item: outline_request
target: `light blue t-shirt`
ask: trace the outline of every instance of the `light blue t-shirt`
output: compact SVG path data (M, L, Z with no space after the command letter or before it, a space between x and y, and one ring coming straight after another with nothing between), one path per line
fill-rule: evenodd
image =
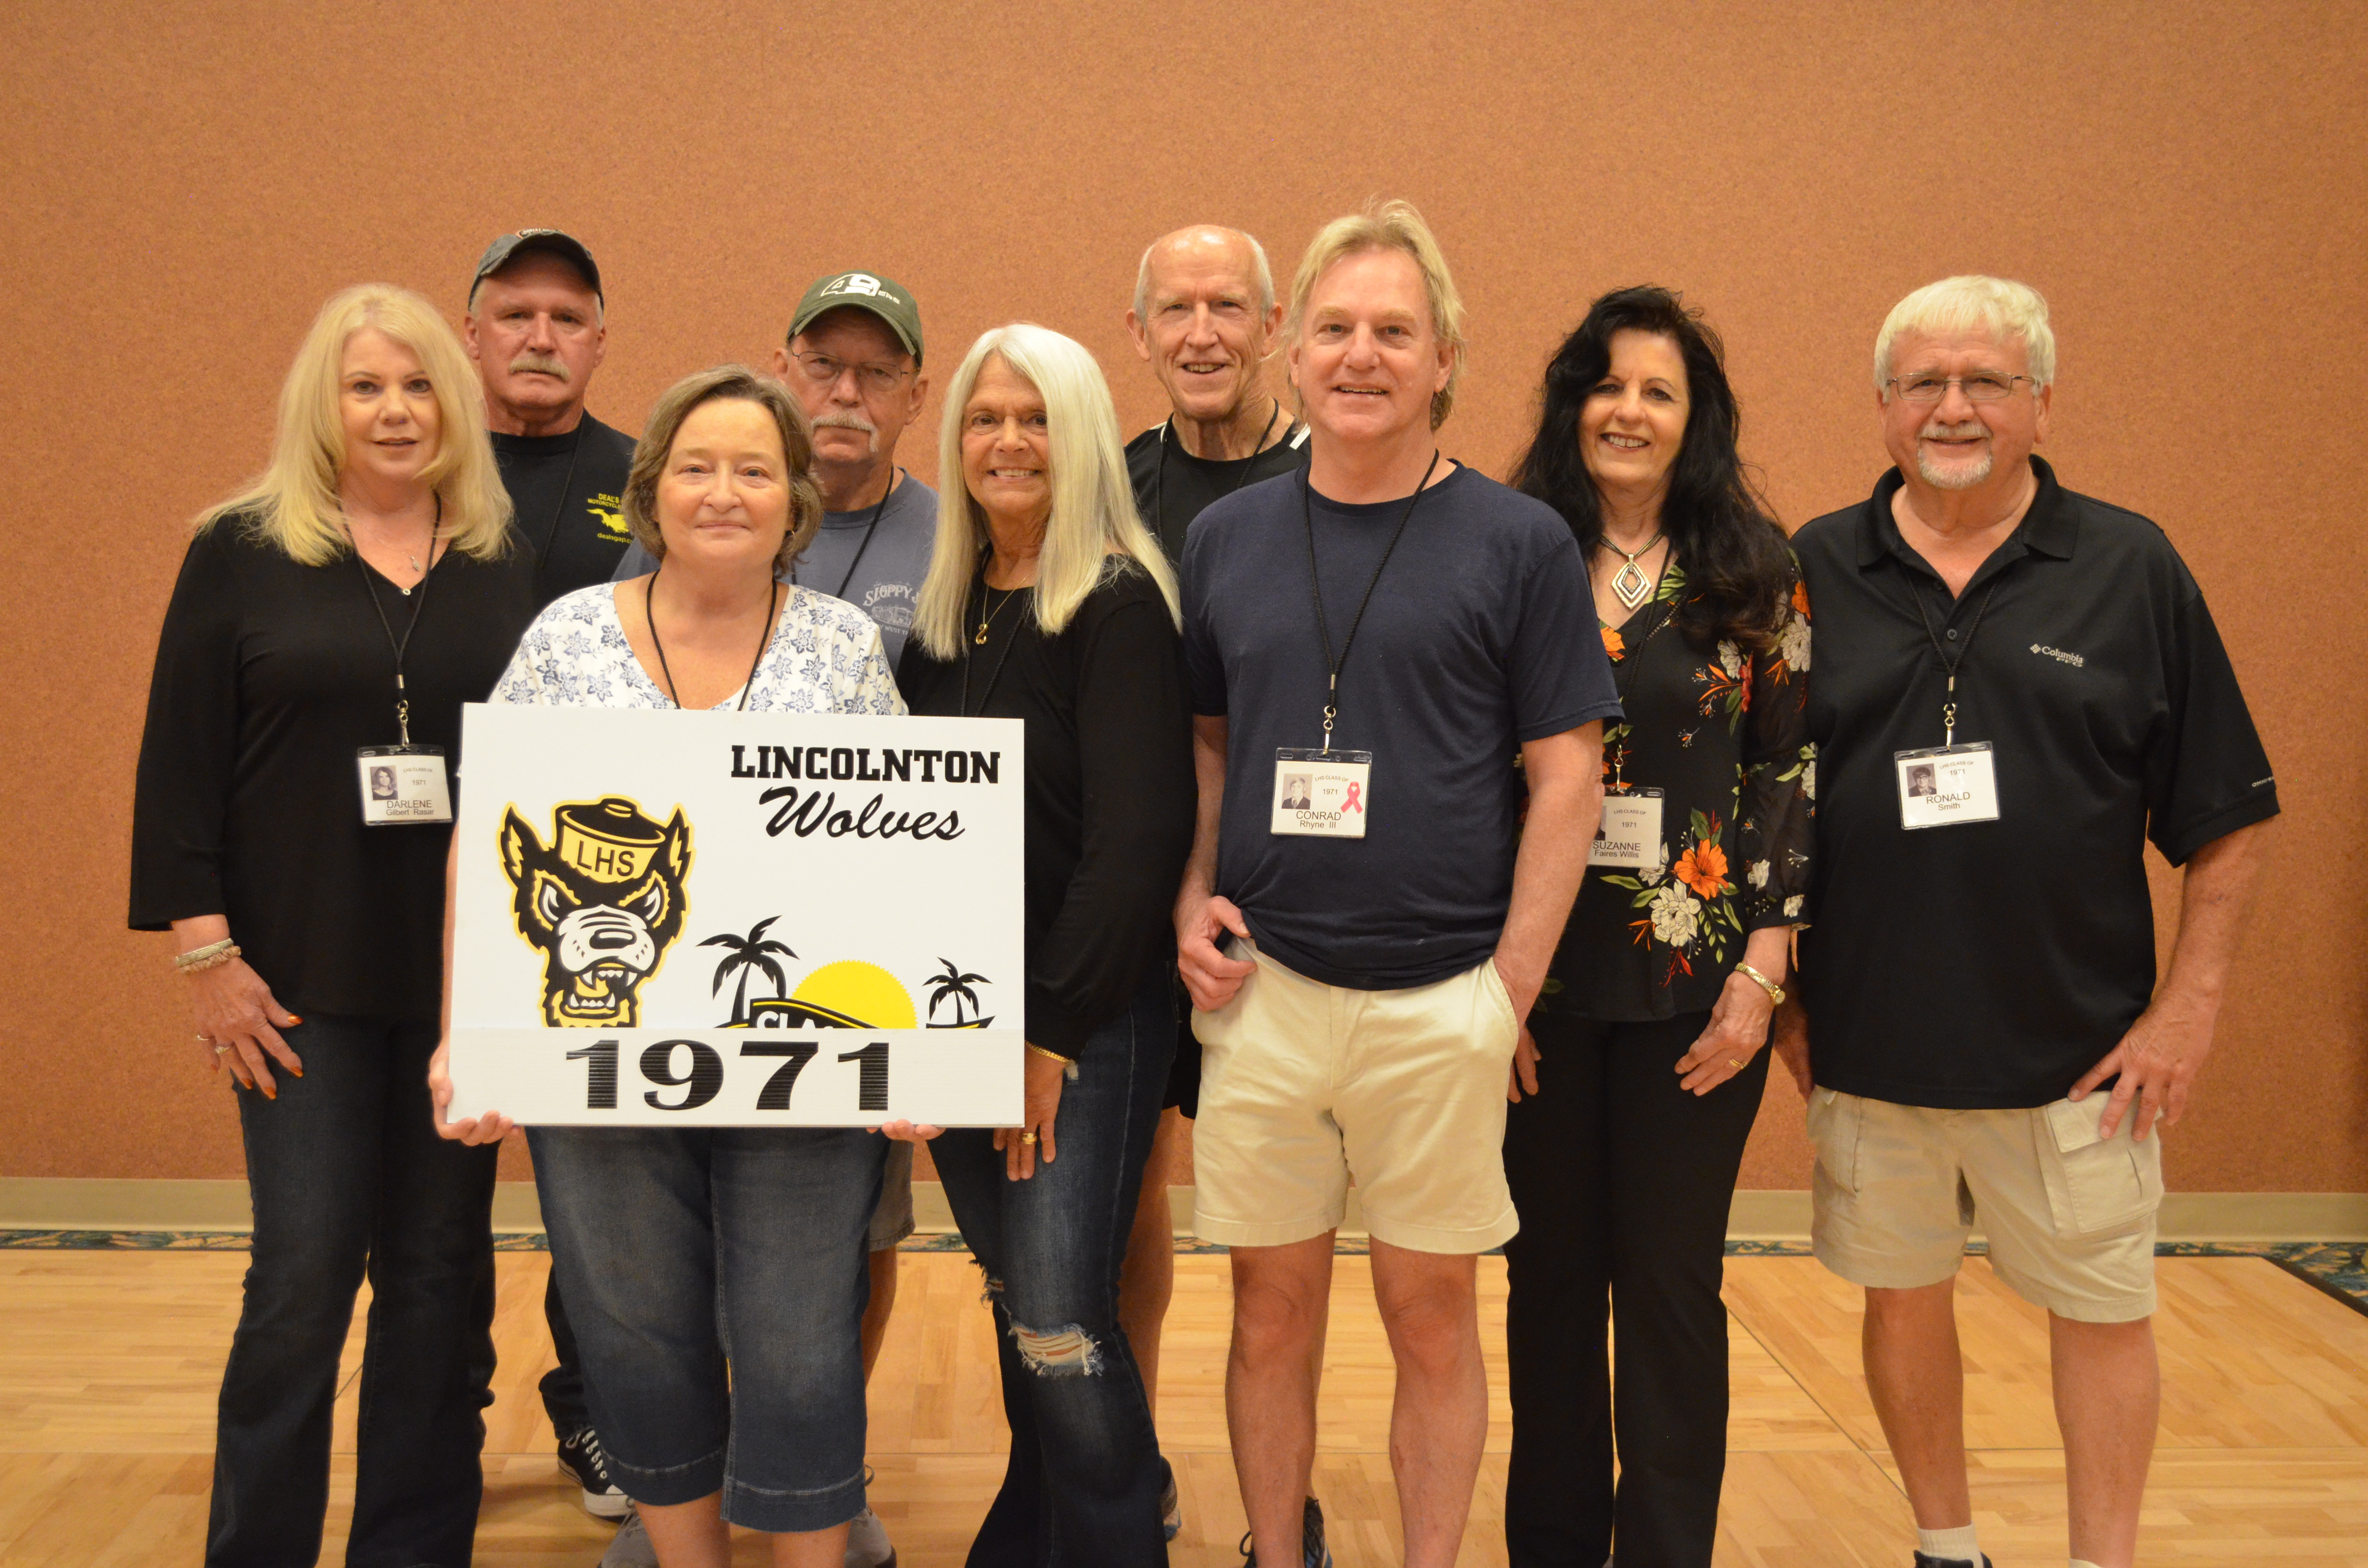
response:
M894 669L912 622L934 545L939 497L933 489L899 470L897 481L879 508L867 507L847 512L826 512L816 536L782 579L847 601L866 613L880 628L889 666ZM620 582L653 572L657 562L638 542L627 551L612 579Z

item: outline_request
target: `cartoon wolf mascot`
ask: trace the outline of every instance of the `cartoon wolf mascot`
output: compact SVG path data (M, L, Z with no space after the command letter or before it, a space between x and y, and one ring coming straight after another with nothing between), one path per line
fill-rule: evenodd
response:
M678 807L664 828L644 814L636 801L614 796L555 808L555 838L548 849L513 805L507 811L499 837L504 867L515 888L514 912L520 936L546 955L542 1008L548 1026L631 1028L638 1026L638 986L661 966L666 952L683 928L687 907L684 882L691 859L689 825Z

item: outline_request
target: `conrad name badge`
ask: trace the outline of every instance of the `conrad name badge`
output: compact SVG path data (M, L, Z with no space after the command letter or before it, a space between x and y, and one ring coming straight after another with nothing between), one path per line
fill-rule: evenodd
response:
M1365 835L1372 756L1363 751L1279 748L1270 831L1277 835L1322 835L1360 838Z
M1895 753L1903 828L1913 829L1996 820L2000 816L1991 745L1987 742Z
M1621 792L1606 792L1597 836L1589 848L1589 866L1638 869L1654 868L1661 863L1664 792L1658 789L1631 789Z
M358 763L363 821L367 826L450 823L453 820L445 758L438 747L398 745L359 749Z

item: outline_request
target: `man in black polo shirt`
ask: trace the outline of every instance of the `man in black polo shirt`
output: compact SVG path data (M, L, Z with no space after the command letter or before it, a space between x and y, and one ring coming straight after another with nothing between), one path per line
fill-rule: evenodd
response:
M2073 1562L2129 1568L2160 1396L2152 1333L2154 1220L2161 1191L2158 1129L2177 1122L2211 1040L2265 821L2278 811L2271 769L2199 588L2159 528L2141 517L2066 490L2032 449L2046 434L2055 350L2044 300L2022 284L1969 276L1919 289L1896 307L1876 342L1875 379L1886 447L1895 462L1867 502L1809 522L1794 539L1816 620L1816 667L1808 705L1819 809L1811 928L1801 937L1801 999L1780 1009L1776 1045L1804 1089L1816 1156L1815 1246L1822 1262L1866 1290L1865 1361L1870 1391L1918 1519L1919 1564L1983 1562L1971 1521L1952 1289L1970 1225L1983 1226L1997 1277L2049 1313L2056 1411L2065 1439ZM2179 937L2158 991L2144 846L2148 840L2186 876Z
M1180 574L1188 529L1205 506L1254 483L1305 468L1309 432L1266 386L1265 365L1283 314L1264 248L1246 232L1198 224L1160 237L1143 255L1126 324L1139 356L1150 366L1170 405L1169 415L1132 440L1125 450L1137 508ZM1188 1007L1183 1013L1160 1125L1144 1172L1121 1282L1121 1321L1156 1405L1161 1326L1173 1290L1173 1238L1167 1188L1185 1137L1182 1123L1198 1115L1201 1049L1191 1033ZM1171 1480L1165 1523L1171 1540L1181 1527Z
M607 579L631 538L623 527L621 496L636 442L590 415L584 407L591 378L605 357L605 301L598 267L582 242L554 229L529 229L497 237L483 253L472 282L462 335L469 352L479 367L497 466L515 509L517 534L536 561L538 605ZM622 1518L632 1504L610 1482L585 1399L582 1373L554 1271L546 1286L545 1311L557 1360L539 1387L556 1437L560 1464L581 1486L583 1506L598 1517Z
M1235 1294L1226 1398L1235 1461L1260 1568L1324 1568L1321 1515L1306 1493L1316 1434L1313 1353L1323 1335L1334 1245L1352 1174L1372 1242L1372 1277L1398 1373L1390 1438L1408 1568L1447 1568L1457 1555L1487 1426L1474 1261L1518 1228L1500 1154L1512 1061L1582 875L1600 802L1601 721L1620 711L1583 564L1568 528L1553 510L1443 457L1435 434L1451 408L1462 346L1461 306L1436 243L1413 208L1395 202L1329 223L1313 241L1292 289L1290 373L1313 434L1309 470L1257 483L1213 504L1190 529L1184 571L1184 654L1193 705L1200 823L1177 908L1179 957L1206 1062L1195 1149L1199 1233L1229 1245ZM1525 821L1511 760L1519 753L1530 790Z
M589 415L584 406L592 377L605 357L605 301L599 274L588 248L555 229L531 229L498 237L484 252L472 280L464 326L465 346L480 369L497 465L514 506L518 533L536 561L538 596L543 605L575 589L607 582L631 540L622 519L621 496L636 441Z

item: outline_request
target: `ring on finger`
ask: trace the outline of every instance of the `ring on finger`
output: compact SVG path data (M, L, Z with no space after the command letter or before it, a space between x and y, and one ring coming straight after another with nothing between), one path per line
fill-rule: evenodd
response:
M218 1057L232 1051L233 1047L228 1043L214 1043L212 1049Z
M1025 1145L1036 1145L1039 1142L1039 1134L1032 1130L1021 1131L1019 1142Z

